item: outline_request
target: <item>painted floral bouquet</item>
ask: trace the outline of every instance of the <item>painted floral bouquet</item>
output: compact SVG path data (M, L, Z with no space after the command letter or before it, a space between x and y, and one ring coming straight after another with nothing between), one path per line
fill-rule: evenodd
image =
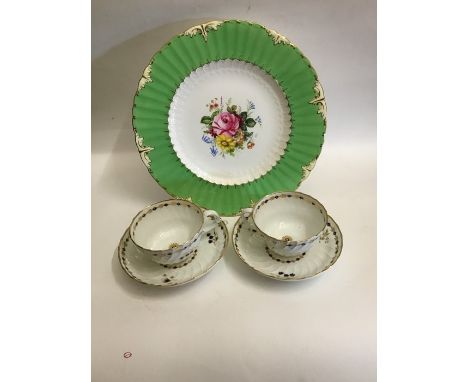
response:
M256 110L253 101L247 100L247 108L243 112L240 106L232 104L230 97L224 105L222 96L218 103L218 98L214 98L207 106L211 115L206 115L202 117L200 122L204 125L202 140L206 143L210 145L210 154L214 157L220 154L223 158L227 154L234 156L236 151L244 148L251 149L255 146L254 138L254 132L250 130L255 127L257 123L261 126L262 122L260 117L253 118L253 110Z

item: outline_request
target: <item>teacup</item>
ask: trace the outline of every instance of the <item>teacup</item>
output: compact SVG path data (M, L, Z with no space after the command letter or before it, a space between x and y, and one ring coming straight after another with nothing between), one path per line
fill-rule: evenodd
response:
M253 226L253 231L258 233L265 242L268 249L273 254L285 257L296 257L305 254L311 247L314 241L318 239L321 233L326 227L328 219L328 215L326 210L322 204L310 196L299 192L277 192L266 196L259 201L251 208L242 209L243 217L250 218Z
M154 261L163 265L170 265L185 261L188 256L197 250L202 235L214 230L221 220L217 212L212 210L204 210L192 203L184 200L174 199L156 203L149 206L140 211L134 218L129 228L130 238L141 253L150 257Z

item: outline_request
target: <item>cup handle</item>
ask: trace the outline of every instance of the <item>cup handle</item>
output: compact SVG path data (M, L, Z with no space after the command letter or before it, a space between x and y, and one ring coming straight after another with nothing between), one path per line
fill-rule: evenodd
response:
M204 221L202 229L202 232L206 233L212 231L222 220L217 212L213 210L205 210L203 213L204 217Z
M241 214L242 212L242 217L247 218L250 216L253 210L253 208L249 208L251 207L242 209Z

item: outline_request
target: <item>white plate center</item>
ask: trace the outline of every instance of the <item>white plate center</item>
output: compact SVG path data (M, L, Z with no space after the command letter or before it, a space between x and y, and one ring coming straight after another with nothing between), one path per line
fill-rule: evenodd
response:
M284 153L291 129L289 106L284 94L274 78L256 66L243 61L233 60L223 60L209 63L195 70L182 82L173 98L169 113L169 131L171 142L178 157L185 166L197 176L209 182L224 185L238 185L258 179L272 169Z

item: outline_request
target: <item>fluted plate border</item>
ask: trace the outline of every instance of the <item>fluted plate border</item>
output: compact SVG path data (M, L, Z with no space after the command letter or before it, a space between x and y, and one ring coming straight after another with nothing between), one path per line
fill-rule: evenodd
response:
M205 208L215 209L222 215L231 216L270 193L280 191L295 191L309 174L320 154L326 129L326 105L322 87L314 69L302 52L285 37L257 23L237 20L211 21L195 26L173 38L154 55L139 81L133 108L133 127L138 149L145 166L153 177L171 196L186 199L190 197L193 202ZM240 60L256 65L275 78L285 95L289 105L291 121L291 134L285 151L274 167L262 177L241 185L222 185L211 183L197 176L184 166L173 149L168 132L168 115L173 96L182 81L194 70L210 62L226 59Z

